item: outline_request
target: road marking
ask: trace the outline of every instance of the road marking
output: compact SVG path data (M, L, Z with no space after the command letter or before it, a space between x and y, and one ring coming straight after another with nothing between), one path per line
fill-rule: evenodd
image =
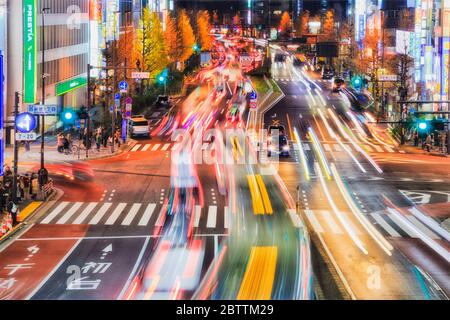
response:
M392 147L386 146L385 145L385 149L390 153L394 153L395 152L394 149L390 148Z
M63 224L67 222L70 218L70 217L74 215L76 211L80 208L83 203L81 202L76 202L66 213L66 214L61 217L57 222L57 224Z
M384 152L382 148L381 147L377 145L373 145L373 146L376 150L376 151L381 153Z
M343 220L347 223L349 227L356 235L360 235L362 234L360 230L356 227L347 215L343 212L339 212L339 214L341 214Z
M41 224L47 224L57 216L69 203L70 202L61 202L49 215L48 214L46 218L41 221Z
M146 144L141 151L144 152L148 150L151 146L151 144Z
M209 143L203 143L202 148L202 150L207 150L209 146Z
M141 144L139 144L135 145L132 149L131 152L136 152L141 146Z
M130 225L133 220L134 219L142 204L140 203L135 203L130 210L126 216L122 223L122 225Z
M165 151L169 148L171 144L169 143L167 144L165 144L162 148L162 149L160 150Z
M324 231L324 230L317 219L313 211L311 210L304 210L305 214L312 225L314 229L317 233L323 233Z
M152 203L149 203L145 211L138 224L140 226L146 226L148 223L156 207L156 204Z
M113 212L106 222L105 225L113 225L120 215L123 210L126 206L128 204L124 203L119 203L118 205Z
M416 234L410 232L409 228L406 225L406 228L404 222L399 219L393 214L388 214L389 218L398 226L407 234L412 238L417 238Z
M208 212L207 223L206 227L209 228L214 228L216 227L217 213L217 206L209 206Z
M393 228L381 217L379 213L374 212L370 214L375 220L390 236L395 237L401 237L401 235Z
M156 151L161 145L162 144L155 144L153 148L152 147L151 151Z
M256 179L254 175L247 175L247 178L251 195L252 201L253 210L255 215L264 215L264 209L263 202L259 189L257 185Z
M432 239L435 240L442 239L430 230L415 217L411 215L406 215L406 218L412 223L422 232Z
M324 144L324 148L327 152L331 152L332 151L329 145L328 144Z
M109 202L105 202L96 214L91 220L89 223L89 224L94 225L98 223L103 216L112 205L113 204Z
M202 209L200 205L196 205L195 207L194 216L194 227L198 227L199 225L199 223L201 215L201 209Z
M229 228L229 226L231 218L231 211L229 207L227 206L225 206L224 209L224 228L227 229Z
M165 214L167 210L167 205L163 205L161 209L157 220L155 224L156 227L162 227L164 223L165 219Z
M337 144L334 144L334 147L335 151L340 152L342 151L341 147Z
M366 144L365 143L364 148L369 152L373 152L373 150L370 145Z
M261 175L256 175L256 180L260 189L262 198L263 198L263 202L266 214L271 215L273 214L273 210L271 204L267 190L262 178Z
M98 202L92 202L94 203L89 203L85 209L82 212L75 220L73 223L74 224L82 224L82 223L96 206L97 206Z
M308 151L312 150L310 148L310 145L305 143L303 145L304 150Z
M323 217L332 231L333 233L338 234L343 234L343 233L341 229L332 216L328 211L321 210L319 211L321 215Z

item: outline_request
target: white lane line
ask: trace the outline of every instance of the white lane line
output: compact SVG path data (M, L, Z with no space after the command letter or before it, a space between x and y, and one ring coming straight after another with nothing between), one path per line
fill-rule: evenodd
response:
M216 227L217 213L217 206L209 206L208 212L207 223L206 227L209 228L214 228Z
M145 210L145 211L138 224L140 226L146 226L148 223L156 207L156 204L154 203L150 203Z
M165 151L169 148L171 144L169 143L167 144L165 144L162 148L162 149L160 150Z
M124 225L130 225L133 220L134 219L142 204L140 203L135 203L130 210L121 224Z
M69 203L70 202L61 202L49 215L45 216L47 217L41 221L41 224L47 224L51 222Z
M332 216L329 211L320 210L320 215L323 216L323 217L334 234L343 234L343 232L342 230Z
M75 213L81 206L84 203L80 202L76 202L57 222L57 224L63 224L67 222Z
M151 146L151 144L146 144L142 149L141 151L144 152L148 150Z
M135 145L132 149L131 152L136 152L141 146L141 144L139 144Z
M83 222L95 207L97 206L98 202L92 202L94 203L89 203L88 205L75 220L73 223L74 224L82 224Z
M229 207L227 206L225 206L224 209L224 228L227 229L229 228L229 226L231 218L231 211Z
M401 235L384 220L379 213L374 212L370 214L374 219L390 236L395 237L401 237Z
M98 223L103 216L112 205L113 204L109 202L105 202L99 210L91 220L89 223L89 224L94 225Z
M155 144L153 148L152 147L151 151L156 151L161 145L162 144Z
M196 205L195 207L194 218L194 227L198 227L199 225L199 223L201 215L201 207L200 205Z
M123 210L126 206L128 204L124 203L119 203L118 205L113 212L110 217L109 217L105 223L105 225L113 225L115 222L119 217Z
M410 229L406 226L405 226L404 222L399 219L393 214L388 214L389 218L395 223L407 234L412 238L417 238L417 236L416 234L411 232Z
M332 151L330 145L326 144L324 144L324 148L327 152L331 152Z
M156 227L162 227L164 223L165 219L165 215L167 210L167 204L164 204L161 209L157 220L155 224Z
M337 144L334 144L334 147L335 151L340 152L342 151L341 147Z
M324 231L324 230L317 219L313 211L311 210L304 210L306 216L310 222L314 229L317 233L323 233Z
M343 212L338 212L340 213L344 221L345 220L349 227L356 235L360 235L362 234L360 230L355 226L348 216L348 215Z
M415 217L411 215L406 215L406 218L412 223L421 231L427 235L429 237L434 240L437 240L441 238L438 236L433 232L429 229L423 224Z

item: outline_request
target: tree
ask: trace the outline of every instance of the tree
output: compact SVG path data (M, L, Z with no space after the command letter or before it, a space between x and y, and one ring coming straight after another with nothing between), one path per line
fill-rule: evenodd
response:
M279 29L280 33L286 36L287 35L288 35L291 30L292 24L291 19L288 12L286 11L284 12L283 13L280 22Z
M164 36L164 40L168 58L169 63L175 63L179 59L181 50L181 43L178 32L176 19L169 13L167 16L166 20Z
M322 31L324 40L335 40L336 38L336 31L334 19L334 14L333 10L327 10L322 24L323 26Z
M237 27L241 25L240 15L238 11L235 16L233 18L233 25Z
M304 35L309 33L309 25L310 13L308 10L304 10L301 15L300 22L300 28L299 28L301 35Z
M179 57L179 61L183 62L187 61L193 53L193 47L196 41L189 17L184 9L182 9L179 14L178 19L178 30L180 35L181 43L181 53Z
M141 67L143 71L150 72L150 77L153 78L165 68L169 62L168 59L165 44L164 34L159 16L156 12L150 12L148 8L144 8L142 16L139 25L136 42L136 49L141 55Z
M215 25L216 27L219 23L219 17L216 9L215 11L214 9L213 14L213 22Z
M212 38L210 35L211 26L209 20L210 22L210 17L208 11L204 10L205 11L199 11L197 14L197 33L199 41L201 45L201 49L204 51L210 51L212 47Z

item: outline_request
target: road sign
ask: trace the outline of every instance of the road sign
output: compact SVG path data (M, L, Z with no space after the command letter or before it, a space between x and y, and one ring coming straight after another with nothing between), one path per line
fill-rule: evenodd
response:
M250 109L256 109L257 107L257 101L256 99L252 99L251 101L250 99Z
M16 140L19 141L35 141L37 138L37 134L35 132L31 132L27 133L17 132L16 135Z
M252 91L250 95L250 99L254 100L257 99L257 95L256 91Z
M131 97L128 97L125 102L125 118L127 118L127 119L131 117L132 105L132 101L133 101Z
M26 112L27 113L22 113L18 115L17 115L15 123L18 131L24 133L28 133L32 131L36 128L36 120L34 116L30 113Z
M56 115L57 113L58 108L57 105L43 105L45 106L39 105L28 105L28 112L35 115Z
M121 93L126 93L128 90L128 83L125 81L121 81L119 84L119 88Z
M115 108L115 106L110 106L110 110L109 108L110 113L113 113Z
M392 81L394 82L398 80L398 79L397 75L393 74L389 74L385 75L380 75L379 78L380 81Z
M150 73L148 72L132 72L131 77L134 79L149 79L150 77Z

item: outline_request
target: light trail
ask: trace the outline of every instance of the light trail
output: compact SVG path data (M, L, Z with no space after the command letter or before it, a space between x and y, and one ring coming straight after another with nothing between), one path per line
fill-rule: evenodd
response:
M309 181L310 179L310 172L306 161L306 157L304 152L302 142L300 138L296 128L294 126L294 135L299 149L300 155L301 160L304 171L305 178Z
M321 147L318 139L316 135L311 127L309 127L308 130L309 131L309 135L313 143L313 146L320 161L325 171L328 180L331 180L331 170L330 170L328 162L325 156L324 152Z

